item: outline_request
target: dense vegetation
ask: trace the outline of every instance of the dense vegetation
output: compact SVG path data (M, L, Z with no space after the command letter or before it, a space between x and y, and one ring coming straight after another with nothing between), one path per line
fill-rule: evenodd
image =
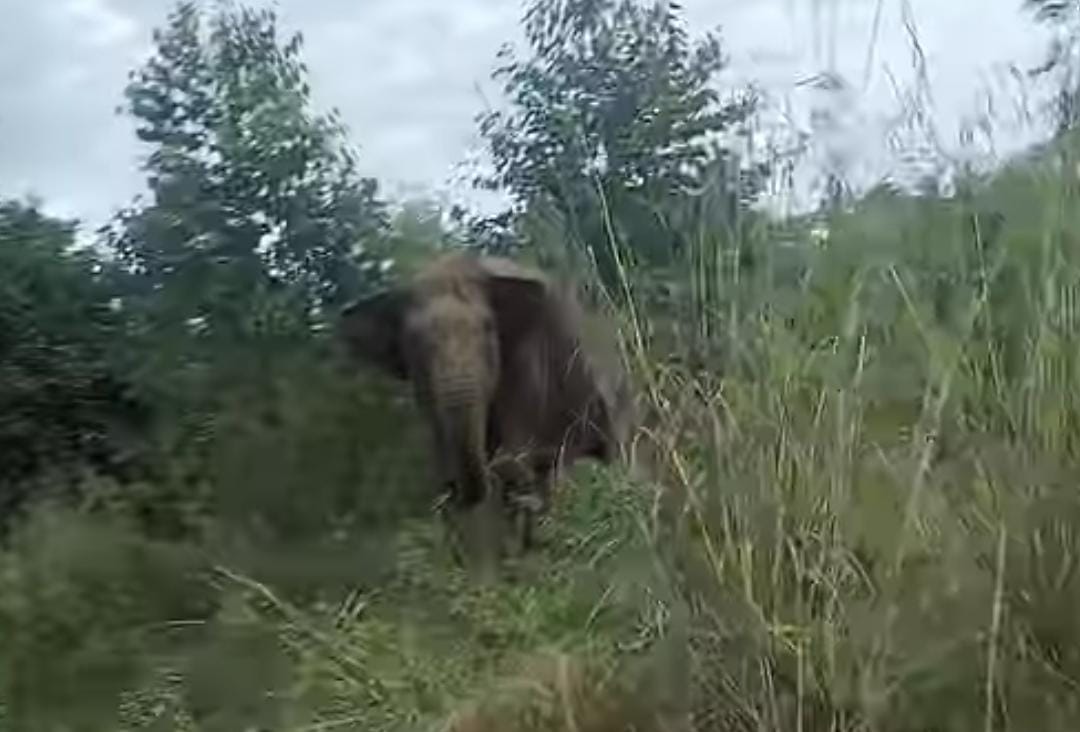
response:
M275 14L231 5L208 16L181 2L155 37L156 54L133 74L125 99L146 144L148 197L119 212L92 248L75 248L75 223L51 219L35 201L7 200L0 212L0 730L599 730L692 728L703 730L1074 730L1080 727L1080 190L1065 52L1047 65L1062 72L1056 137L992 173L962 175L949 195L877 188L850 202L832 200L807 216L777 221L752 206L778 160L748 160L723 142L755 118L756 96L742 91L726 102L711 90L725 68L718 40L688 41L676 4L536 0L525 20L530 57L501 56L508 110L477 119L495 161L495 175L476 184L507 189L513 204L501 217L448 216L419 204L392 205L361 175L338 118L313 114L299 37L280 39ZM619 319L642 414L633 467L578 466L558 498L542 552L509 564L497 584L477 582L451 560L432 514L425 439L407 390L368 371L346 370L326 328L340 304L410 270L439 248L477 244L593 275L590 292ZM1067 3L1030 2L1040 21L1068 24Z

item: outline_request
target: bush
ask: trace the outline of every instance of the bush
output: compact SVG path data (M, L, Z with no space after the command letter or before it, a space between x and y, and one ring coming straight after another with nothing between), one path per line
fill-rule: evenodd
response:
M100 273L101 264L85 252L73 252L74 224L44 216L33 203L0 202L0 455L0 524L6 525L10 517L46 484L60 494L71 493L87 469L124 479L132 476L133 459L140 450L138 435L147 425L152 412L146 403L136 399L114 357L124 335L124 322L110 307L110 291Z
M53 729L98 730L118 723L120 694L159 667L183 644L185 630L211 616L216 599L205 579L198 554L187 548L147 540L132 527L117 522L85 517L64 509L40 506L14 535L10 551L0 556L0 706L12 729Z

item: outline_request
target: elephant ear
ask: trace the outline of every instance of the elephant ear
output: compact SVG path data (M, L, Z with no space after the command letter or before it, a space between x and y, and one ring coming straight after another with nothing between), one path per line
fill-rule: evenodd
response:
M339 322L339 335L352 356L373 363L396 377L404 379L409 376L401 340L403 318L404 294L399 290L390 290L356 301L343 309Z
M513 342L540 325L544 319L549 295L547 279L541 273L521 266L509 260L493 257L483 257L480 264L488 276L489 294L501 337L506 342Z

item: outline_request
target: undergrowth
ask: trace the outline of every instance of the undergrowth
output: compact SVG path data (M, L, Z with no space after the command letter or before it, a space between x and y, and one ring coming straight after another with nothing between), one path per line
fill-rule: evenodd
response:
M1076 260L1077 190L1070 141L963 187L953 198L922 198L881 191L831 216L824 244L803 234L781 259L759 256L755 270L715 269L678 312L640 297L623 327L641 415L630 469L581 466L561 489L539 553L507 565L498 583L478 582L455 565L419 491L423 478L383 469L347 438L350 409L387 409L358 402L299 375L274 421L235 421L203 457L226 508L192 537L145 537L121 513L44 508L14 536L0 563L0 720L12 730L606 730L630 728L769 731L1076 730L1080 724L1080 506L1077 482L1080 269ZM678 282L699 276L703 249L769 251L775 231L754 229L757 239L732 241L702 225ZM386 444L389 419L364 423L363 444ZM407 429L393 437L393 448L423 449ZM256 521L245 511L262 491L269 497ZM409 510L382 510L380 501L399 494ZM679 329L686 310L709 322ZM323 531L348 538L329 549Z

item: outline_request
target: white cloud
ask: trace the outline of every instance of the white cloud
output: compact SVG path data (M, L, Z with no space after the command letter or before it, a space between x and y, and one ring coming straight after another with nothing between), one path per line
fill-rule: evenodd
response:
M139 25L134 19L117 11L104 0L66 0L59 5L51 6L45 11L54 22L70 27L76 42L85 44L93 48L108 48L132 39L138 33Z
M904 106L889 77L895 78L901 90L917 87L907 23L914 22L927 64L933 118L941 139L952 146L964 119L986 106L979 88L993 82L998 123L994 151L1002 155L1031 137L1031 129L1004 123L1007 114L1020 118L1002 90L1010 60L1029 66L1039 59L1045 37L1019 12L1020 0L880 0L881 12L875 35L876 0L685 0L686 14L695 33L722 23L722 37L733 62L726 80L733 83L756 82L790 107L796 124L809 129L811 108L827 97L798 83L830 67L853 84L846 99L834 103L842 120L822 154L837 155L863 176L874 176L900 163L884 143ZM362 165L392 192L449 186L455 169L479 145L473 117L496 92L488 77L502 42L519 39L520 4L503 0L367 0L363 2L278 0L283 27L302 31L317 104L339 107L361 152ZM53 206L100 223L141 188L138 152L130 121L114 115L129 70L147 54L152 28L163 23L172 3L166 0L52 0L40 3L10 2L0 29L0 195L17 195L32 188Z
M100 224L115 204L121 203L138 188L139 178L130 123L113 113L129 67L138 52L147 46L138 23L103 0L79 0L65 3L11 3L0 26L0 195L38 194L44 197L48 207L63 214L77 214Z

